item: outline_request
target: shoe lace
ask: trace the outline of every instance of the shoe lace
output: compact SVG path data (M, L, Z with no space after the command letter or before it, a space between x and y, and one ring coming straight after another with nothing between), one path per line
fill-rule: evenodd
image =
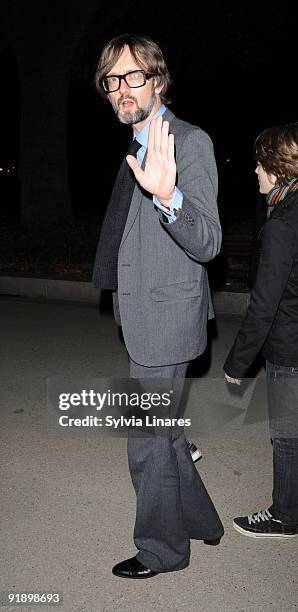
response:
M254 514L248 515L248 520L249 524L256 523L260 523L260 521L264 521L263 522L271 519L272 518L273 518L271 514L268 509L264 509L266 510L262 510Z

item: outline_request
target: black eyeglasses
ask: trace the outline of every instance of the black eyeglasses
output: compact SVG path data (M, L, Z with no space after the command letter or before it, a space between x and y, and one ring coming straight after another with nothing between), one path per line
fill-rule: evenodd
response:
M103 88L106 93L110 93L119 90L121 84L122 78L127 85L131 88L136 88L144 86L147 80L148 80L154 76L157 76L157 73L147 73L143 70L139 69L141 70L130 71L122 75L114 75L103 77L101 81Z

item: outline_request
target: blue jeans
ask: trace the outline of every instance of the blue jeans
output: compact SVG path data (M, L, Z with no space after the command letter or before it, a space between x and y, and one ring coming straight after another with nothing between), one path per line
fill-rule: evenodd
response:
M270 433L273 447L273 503L269 510L273 512L275 517L290 525L298 525L298 367L287 367L274 364L267 361L266 365L269 420Z

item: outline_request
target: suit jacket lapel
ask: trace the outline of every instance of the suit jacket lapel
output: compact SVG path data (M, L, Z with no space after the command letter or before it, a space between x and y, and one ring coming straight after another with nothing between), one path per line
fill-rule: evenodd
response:
M142 188L136 184L132 197L131 203L122 238L120 246L121 247L132 227L137 216L141 203L143 195ZM171 122L175 116L167 107L163 115L163 120L168 120L171 124ZM146 167L145 166L147 155L147 150L142 163L142 168Z

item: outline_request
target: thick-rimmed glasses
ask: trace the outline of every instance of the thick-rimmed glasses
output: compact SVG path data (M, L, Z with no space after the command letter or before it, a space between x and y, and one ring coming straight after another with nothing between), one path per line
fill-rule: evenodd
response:
M119 90L121 84L122 78L128 86L128 87L132 88L136 88L144 86L147 80L158 74L154 73L147 73L141 69L140 70L130 71L122 75L114 75L103 77L101 81L103 88L106 93L110 93Z

